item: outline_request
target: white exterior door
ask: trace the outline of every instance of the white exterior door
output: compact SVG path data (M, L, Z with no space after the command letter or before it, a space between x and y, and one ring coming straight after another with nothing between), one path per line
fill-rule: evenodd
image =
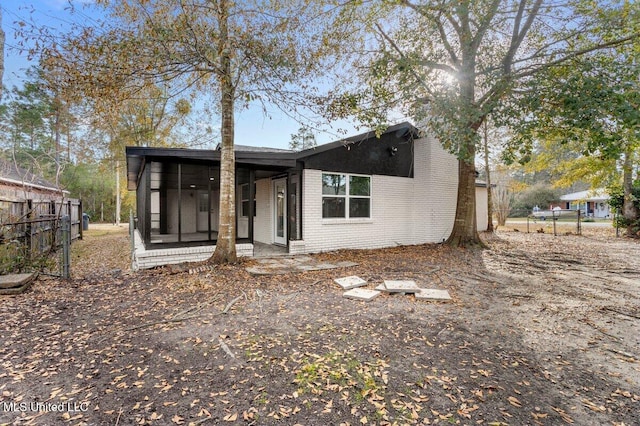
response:
M209 199L209 194L205 191L197 191L197 211L196 228L197 232L207 232L208 230Z
M274 243L276 244L287 245L287 216L286 179L282 179L273 181L274 207Z

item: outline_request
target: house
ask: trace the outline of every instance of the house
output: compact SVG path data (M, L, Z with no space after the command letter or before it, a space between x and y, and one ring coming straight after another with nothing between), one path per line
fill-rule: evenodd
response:
M13 161L0 159L0 221L3 225L0 234L0 243L20 241L29 250L32 255L48 252L52 242L59 242L61 236L56 231L59 219L67 215L70 219L71 240L82 238L82 204L80 200L68 198L69 192L26 169L20 167Z
M565 209L576 210L580 210L582 215L585 217L604 218L612 218L612 213L609 204L609 194L603 189L597 189L593 190L587 190L563 195L559 198L565 203Z
M40 214L49 214L52 208L51 203L60 203L64 198L68 197L69 192L64 190L43 178L27 170L16 165L14 161L0 159L0 217L4 223L11 218L18 218L25 214L29 210L34 209Z
M390 127L380 138L370 132L298 152L276 149L235 146L237 250L239 256L250 256L277 251L290 254L312 253L349 248L353 249L374 248L445 241L452 230L456 206L457 182L457 160L432 137L419 137L417 129L407 122ZM164 264L205 260L213 253L218 227L220 151L171 148L126 147L128 189L137 191L137 223L135 237L134 268L146 268ZM477 184L479 231L487 228L486 185Z

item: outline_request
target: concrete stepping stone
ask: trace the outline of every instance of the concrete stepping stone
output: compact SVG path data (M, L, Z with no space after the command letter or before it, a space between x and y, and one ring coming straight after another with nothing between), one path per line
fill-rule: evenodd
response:
M451 300L448 290L432 289L419 289L421 290L415 293L415 298L418 300L448 301Z
M392 293L415 293L421 290L414 281L408 280L385 280L383 286L384 284L385 291Z
M354 288L343 293L343 298L365 301L367 302L372 300L378 296L382 292L375 290L360 288Z
M361 278L357 276L349 276L346 277L334 279L335 284L336 283L345 290L353 289L359 287L366 286L367 282Z
M25 273L21 274L11 274L0 276L0 295L14 295L19 294L27 290L31 285L37 276L37 273Z
M343 267L341 268L347 267L351 267L358 266L359 264L355 262L347 261L341 261L334 264L338 267Z

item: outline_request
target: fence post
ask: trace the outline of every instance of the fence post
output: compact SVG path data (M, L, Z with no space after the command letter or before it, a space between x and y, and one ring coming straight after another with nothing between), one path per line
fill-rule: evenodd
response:
M25 237L26 255L28 260L31 261L32 259L32 246L33 224L30 222L33 217L33 202L30 198L27 201L27 212L26 216L27 220L27 224L25 226Z
M581 235L581 213L579 209L577 211L577 234L580 235Z
M132 211L130 208L129 222L129 226L130 248L131 256L132 270L135 258L135 227L134 216Z
M79 200L78 211L78 217L80 222L79 229L79 239L81 240L83 239L84 221L84 213L82 200Z
M71 226L71 219L69 215L65 215L62 219L62 244L63 248L62 253L62 278L66 279L70 279L70 262Z

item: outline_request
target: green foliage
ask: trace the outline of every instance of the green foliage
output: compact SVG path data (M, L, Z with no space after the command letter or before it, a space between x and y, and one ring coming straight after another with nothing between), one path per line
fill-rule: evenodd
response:
M616 213L615 218L614 226L626 227L631 224L636 233L640 228L640 218L636 218L635 220L629 220L622 216L625 195L623 187L619 182L606 187L610 197L609 204L613 211ZM631 199L637 210L640 210L640 179L637 179L633 184L631 196Z
M309 126L304 125L299 128L297 133L291 135L291 139L289 143L289 148L295 151L299 151L315 147L317 146L317 142L314 134Z
M25 254L26 248L23 244L16 240L9 240L7 241L3 241L0 245L0 275L17 272L25 266L27 258Z
M550 205L558 205L560 197L557 190L547 185L538 184L524 190L517 195L512 210L519 215L530 213L534 207L538 206L539 208L544 210L549 209Z
M316 356L297 369L294 381L298 386L298 394L309 392L315 395L321 395L326 387L338 386L353 391L353 403L362 403L370 394L383 393L385 388L387 374L384 369L388 365L380 359L373 362L362 362L348 353L338 352L332 352L322 356Z
M63 187L70 191L71 197L81 199L83 203L83 209L85 213L89 214L91 221L99 221L102 213L106 221L113 221L115 212L115 178L113 168L101 163L80 163L76 164L68 164L64 170L61 177L61 183Z
M633 67L625 69L625 65L615 61L615 53L601 53L574 60L561 67L550 69L540 74L529 83L526 95L521 97L518 105L512 105L511 115L526 116L526 120L511 120L512 127L517 132L506 152L508 161L520 160L525 162L529 159L537 141L557 141L570 147L576 158L583 156L595 156L603 161L619 158L628 143L636 143L637 137L634 130L640 122L640 111L636 106L640 100L640 90L633 76L636 71Z

